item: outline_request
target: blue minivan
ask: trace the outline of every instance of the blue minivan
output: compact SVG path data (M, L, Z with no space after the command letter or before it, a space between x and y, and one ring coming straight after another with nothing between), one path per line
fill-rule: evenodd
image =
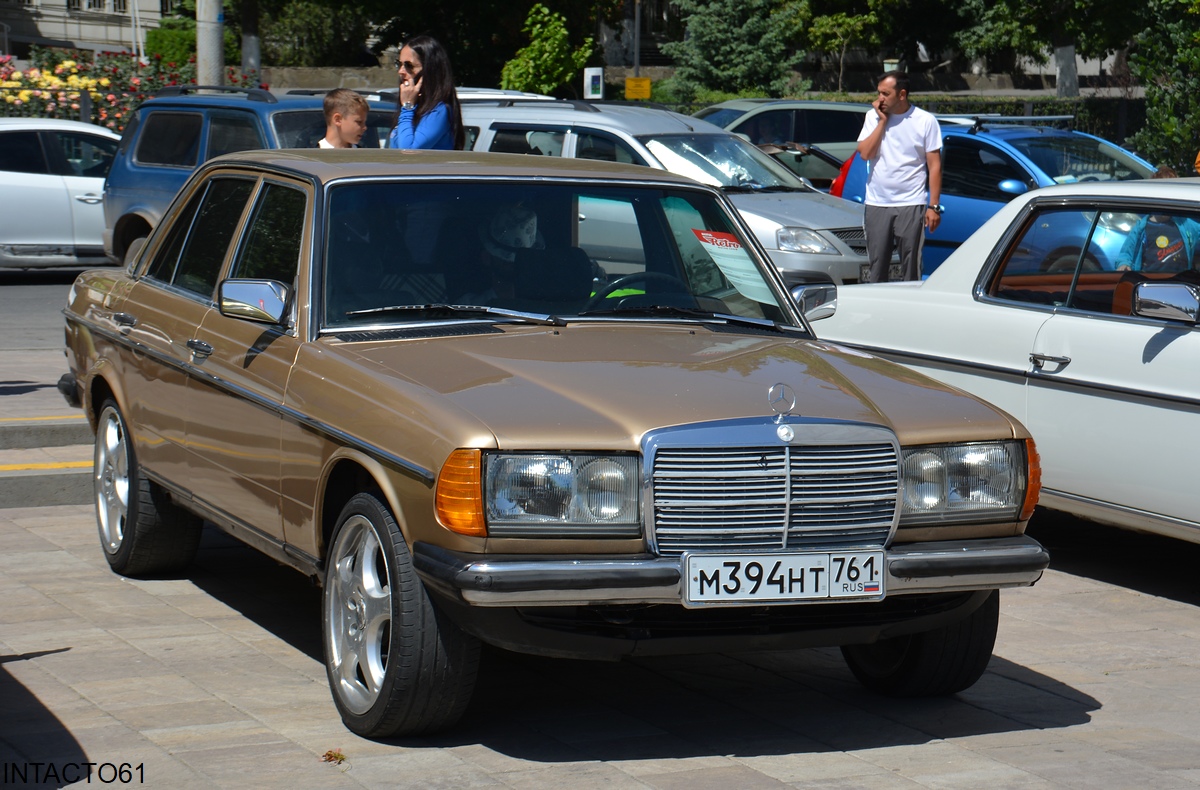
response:
M1013 197L1040 187L1074 182L1135 180L1152 177L1156 168L1138 156L1104 139L1080 132L1043 126L1033 126L1017 121L1046 121L1041 118L981 117L968 122L943 120L942 187L940 202L946 208L936 232L926 234L923 256L923 274L927 275L941 264L960 244ZM860 203L864 202L868 164L856 154L845 164L830 193ZM1120 227L1121 217L1113 216L1112 247L1093 245L1094 267L1110 270L1127 228ZM1064 249L1077 248L1090 229L1083 225L1080 239L1064 241Z

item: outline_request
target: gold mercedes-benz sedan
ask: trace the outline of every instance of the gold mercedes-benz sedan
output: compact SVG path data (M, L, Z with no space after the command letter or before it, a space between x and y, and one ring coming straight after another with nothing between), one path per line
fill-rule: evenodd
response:
M203 523L221 529L322 583L324 657L335 704L350 730L371 737L432 732L455 724L469 703L483 643L543 655L593 658L839 645L853 673L869 688L893 695L949 694L970 686L984 673L997 633L999 588L1033 585L1049 562L1045 549L1022 533L1040 492L1037 453L1025 427L992 406L906 369L814 338L806 320L828 310L833 285L803 285L790 294L734 208L715 189L650 168L499 154L280 150L219 156L196 171L125 271L86 271L73 285L65 312L68 371L60 387L95 426L95 500L102 549L114 571L131 577L181 572L194 557Z

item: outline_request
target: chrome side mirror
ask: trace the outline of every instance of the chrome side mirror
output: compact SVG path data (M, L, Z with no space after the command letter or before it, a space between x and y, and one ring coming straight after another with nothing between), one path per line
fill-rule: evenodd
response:
M1189 283L1175 282L1141 282L1136 285L1133 298L1132 313L1137 316L1195 324L1200 316L1200 286Z
M827 318L835 314L837 303L837 286L832 283L807 283L794 286L791 290L791 295L807 321L812 322Z
M221 282L219 290L219 309L222 315L270 324L281 324L286 313L290 296L290 287L278 281L254 279L231 279Z

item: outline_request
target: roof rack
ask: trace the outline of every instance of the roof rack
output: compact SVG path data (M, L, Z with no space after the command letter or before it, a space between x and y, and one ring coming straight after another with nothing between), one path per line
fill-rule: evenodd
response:
M278 99L268 91L258 88L245 88L232 86L190 85L181 85L169 86L159 89L155 95L159 97L188 95L206 91L225 93L232 93L245 95L248 100L270 103L277 103Z
M394 100L394 90L389 93L389 89L352 89L356 93L365 97L369 100ZM286 95L323 96L337 88L294 88L286 90Z
M1073 123L1075 115L1010 116L983 114L976 115L968 114L956 116L973 119L972 125L968 133L976 134L986 126L996 124L1027 124L1048 125L1054 123Z

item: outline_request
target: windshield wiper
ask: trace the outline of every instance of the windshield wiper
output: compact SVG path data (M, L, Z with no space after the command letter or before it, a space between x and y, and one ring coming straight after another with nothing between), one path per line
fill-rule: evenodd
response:
M346 313L347 317L394 315L410 314L417 317L434 319L443 318L489 317L539 325L556 326L565 326L567 322L558 316L546 314L532 313L480 305L456 305L441 303L430 303L415 305L397 305L351 311Z
M622 308L597 309L580 312L579 317L606 316L638 317L637 316L686 318L709 323L713 322L786 332L808 333L803 327L784 324L767 319L761 319L714 312L700 309L666 305L648 305Z

